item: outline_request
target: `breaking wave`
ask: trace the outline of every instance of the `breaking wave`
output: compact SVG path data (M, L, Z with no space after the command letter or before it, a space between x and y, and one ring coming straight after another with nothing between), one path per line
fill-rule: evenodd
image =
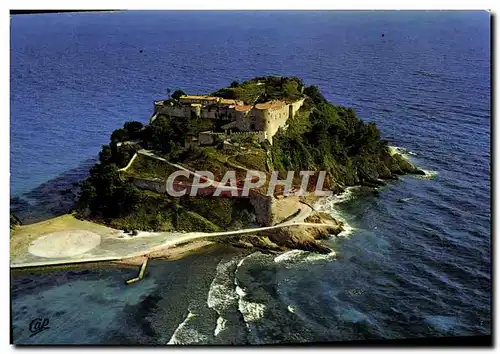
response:
M355 191L360 188L356 186L354 187L347 187L345 191L337 195L330 196L323 198L319 200L315 203L314 207L317 211L321 211L330 214L334 218L339 221L343 222L343 231L335 237L347 237L351 235L356 229L349 224L344 216L341 212L335 205L346 202L355 198Z
M168 343L166 343L170 345L189 344L203 344L207 342L208 337L198 332L191 324L193 320L197 315L190 311L184 321L177 327Z
M239 296L234 285L234 270L236 267L237 258L229 261L222 261L217 265L216 274L211 284L207 299L207 303L208 307L216 311L219 316L216 323L214 331L214 336L216 337L227 328L227 320L225 317L226 313L230 312L232 307L236 307Z
M414 175L413 177L420 179L427 179L432 180L438 177L438 172L433 170L428 170L422 169L423 172L425 172L425 175Z
M248 291L244 288L238 286L241 285L238 280L238 271L243 265L245 261L250 260L263 255L259 252L255 252L244 258L239 262L236 269L235 274L234 280L235 290L238 295L238 310L242 315L244 320L247 327L250 327L250 324L257 321L264 316L265 310L266 308L264 304L255 302L248 300Z
M291 250L280 255L274 258L274 263L285 263L289 264L304 263L308 263L325 260L326 261L334 260L336 257L336 252L334 251L328 254L321 254L307 251L299 250Z

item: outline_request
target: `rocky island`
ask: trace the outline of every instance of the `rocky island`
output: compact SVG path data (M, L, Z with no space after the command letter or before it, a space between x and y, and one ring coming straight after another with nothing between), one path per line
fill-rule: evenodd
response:
M189 250L215 242L270 252L298 249L327 253L333 251L317 241L341 233L344 225L329 215L315 210L313 204L321 196L340 193L350 186L376 187L407 173L424 174L384 141L374 123L365 123L357 118L353 110L329 103L315 86L305 86L300 78L268 76L255 78L242 83L234 82L229 86L207 95L187 95L181 90L175 90L167 99L154 102L154 109L148 124L130 121L112 133L109 144L102 147L98 162L91 168L89 177L81 183L79 197L71 214L36 224L18 227L19 220L11 215L11 256L17 266L105 260L139 263L146 257L173 257L172 249L180 245Z
M387 141L382 140L374 123L366 124L357 118L354 110L330 104L315 86L305 86L299 77L257 77L242 83L236 82L209 95L187 95L178 89L167 99L154 102L154 112L147 126L135 121L125 123L123 128L113 131L109 144L102 147L97 164L91 169L89 178L83 182L76 210L76 216L135 234L137 230L156 231L213 232L275 225L294 217L302 209L311 207L308 203L314 197L286 195L278 188L270 195L266 195L264 186L253 190L247 198L239 196L216 197L208 195L173 197L166 193L167 177L180 168L192 172L177 183L186 186L191 186L196 171L212 171L215 181L220 182L227 171L234 171L239 184L243 182L249 170L261 171L268 175L275 170L283 180L289 171L297 171L292 183L295 189L301 184L299 171L326 171L324 187L338 194L349 186L362 185L374 187L405 173L423 173L398 154L391 154ZM247 235L220 238L219 241L274 250L297 248L328 252L314 240L342 232L342 224L327 215L312 211L301 221L329 227L289 226L276 230L270 230L259 236ZM317 176L310 176L308 190L315 187Z

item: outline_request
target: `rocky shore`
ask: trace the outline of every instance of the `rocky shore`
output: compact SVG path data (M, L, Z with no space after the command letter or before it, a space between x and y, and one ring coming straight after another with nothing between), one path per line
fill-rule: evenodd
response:
M336 236L343 231L343 223L336 220L326 213L320 212L315 212L304 220L306 222L320 225L322 226L306 225L288 226L270 230L263 231L256 235L252 234L248 235L239 235L217 239L218 243L230 244L235 247L246 248L254 248L267 253L273 253L282 252L293 249L303 250L322 253L331 253L333 250L321 244L318 240L326 239L332 236Z

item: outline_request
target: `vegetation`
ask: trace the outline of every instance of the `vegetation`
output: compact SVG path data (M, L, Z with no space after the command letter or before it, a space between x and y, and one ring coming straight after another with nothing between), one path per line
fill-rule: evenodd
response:
M20 220L14 214L10 213L10 228L11 230L22 224Z
M309 170L313 171L324 170L328 172L327 181L330 187L338 190L345 186L360 184L371 186L382 184L380 180L394 178L394 174L410 173L416 172L414 166L399 156L391 156L388 149L388 142L381 139L380 134L374 123L366 124L357 118L353 109L333 105L327 102L315 86L307 87L304 91L308 96L308 102L299 110L299 114L290 121L289 128L285 131L280 129L273 139L273 144L270 149L274 168L284 174L290 170Z
M165 179L173 170L169 165L139 154L127 172L120 172L139 148L149 149L171 161L180 162L195 169L211 171L217 178L221 178L227 170L235 170L239 182L246 176L246 168L263 171L278 170L284 179L288 170L299 170L327 171L326 185L335 191L340 191L346 186L360 184L372 186L380 184L382 179L394 178L397 174L418 172L410 163L397 154L393 156L388 152L388 143L380 138L380 134L374 123L365 123L357 118L353 109L330 104L315 86L305 87L300 78L268 76L256 78L242 83L232 82L229 87L217 91L213 94L220 97L238 99L250 104L279 99L283 100L306 99L303 106L289 123L287 131L280 129L273 139L273 144L265 143L261 144L251 139L242 139L239 143L245 150L237 148L226 150L221 147L185 148L184 144L187 136L211 129L211 123L197 118L182 119L159 115L151 124L145 125L137 121L128 122L111 134L110 143L103 146L99 156L99 161L90 171L90 175L81 185L81 190L76 210L79 217L88 218L130 231L139 230L166 230L205 231L242 227L252 222L254 209L247 200L203 197L175 198L137 188L128 178L135 177L154 179ZM169 100L173 105L184 92L177 89Z
M144 178L149 179L161 179L166 180L167 176L178 170L177 169L168 164L148 156L142 155L139 154L125 174L129 176Z
M185 95L184 91L180 90L176 90L171 96L171 98L176 99L174 100L178 100L180 97Z
M240 84L235 81L227 88L223 88L211 94L212 95L229 99L235 99L242 100L246 104L252 105L278 99L289 100L293 100L303 96L301 91L304 86L302 81L299 78L293 77L266 76L268 77L258 77Z

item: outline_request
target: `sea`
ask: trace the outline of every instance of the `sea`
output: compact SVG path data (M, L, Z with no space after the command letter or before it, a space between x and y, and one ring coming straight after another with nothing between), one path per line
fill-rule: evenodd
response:
M308 85L316 85L330 102L354 108L360 120L376 123L384 138L427 174L423 176L405 176L377 189L349 188L344 194L319 200L316 206L345 222L347 230L322 242L336 251L325 256L296 249L276 255L219 245L211 246L177 261L152 260L144 280L128 287L123 281L136 276L137 268L58 268L14 273L11 282L13 343L62 344L272 344L485 335L491 333L491 84L490 13L483 11L280 11L276 12L214 11L122 11L117 12L16 15L10 18L10 176L11 210L28 224L70 211L79 186L113 131L132 119L146 123L153 110L153 101L167 97L167 89L206 94L230 83L267 75L298 76ZM36 319L49 319L47 329L33 336L29 326Z

